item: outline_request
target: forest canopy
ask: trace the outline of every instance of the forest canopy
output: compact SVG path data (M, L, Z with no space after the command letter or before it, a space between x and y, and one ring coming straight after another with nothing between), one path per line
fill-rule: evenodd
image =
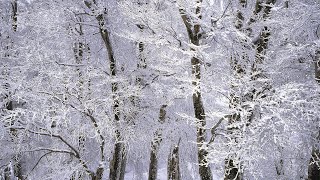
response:
M54 180L100 180L104 179L117 180L165 180L256 180L297 179L320 180L320 0L314 0L18 0L0 0L0 179L35 180L49 179Z

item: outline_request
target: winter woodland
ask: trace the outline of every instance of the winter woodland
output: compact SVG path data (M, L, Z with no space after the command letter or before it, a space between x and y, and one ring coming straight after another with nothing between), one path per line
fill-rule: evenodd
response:
M157 180L320 180L320 8L320 0L0 0L0 180L7 180Z

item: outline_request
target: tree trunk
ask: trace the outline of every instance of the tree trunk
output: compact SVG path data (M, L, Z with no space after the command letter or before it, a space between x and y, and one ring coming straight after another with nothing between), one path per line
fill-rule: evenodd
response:
M180 138L178 143L174 148L172 152L171 151L168 160L168 180L180 180L181 178L180 170L179 159L179 148L180 140L181 140Z
M83 36L84 36L83 27L81 23L83 22L83 18L80 16L76 16L76 21L80 23L78 27L74 27L76 31L76 36L78 37L75 41L73 51L74 49L75 63L75 64L80 65L83 63L84 59L85 43L84 45ZM82 101L84 96L83 92L84 88L84 82L83 71L79 66L75 68L78 77L78 81L77 85L78 89L78 98L81 102ZM86 138L81 132L78 138L78 152L83 155L85 148L85 142ZM72 176L70 180L81 180L85 179L85 173L80 171L75 171Z
M104 172L104 168L103 167L99 167L94 175L94 173L91 174L91 180L102 180L103 172Z
M308 170L308 180L319 180L320 178L320 153L318 148L313 147L310 160Z
M147 67L146 59L145 54L145 46L144 42L140 41L139 43L138 41L138 48L139 52L138 56L139 60L137 64L137 68L140 70L142 69L146 69ZM141 84L142 82L142 77L138 77L137 76L136 81L138 85L143 85ZM144 25L138 24L137 27L141 30L139 31L143 32L145 28Z
M76 17L76 19L79 23L79 28L75 27L74 27L77 33L78 32L77 36L78 36L80 40L76 40L76 41L74 44L74 50L75 60L76 60L75 64L80 65L83 63L84 57L83 57L84 55L85 45L82 39L84 35L83 30L82 24L81 24L83 21L82 17ZM78 90L79 94L78 97L81 101L83 98L83 85L84 87L83 73L79 65L76 69L76 71L78 75Z
M225 164L225 168L224 179L227 180L241 180L242 178L242 172L241 174L240 169L237 163L236 164L233 158L230 158L226 160Z
M17 0L13 0L11 3L12 7L12 27L14 32L16 32L17 28L17 12L18 12L17 8L18 8L17 4Z
M308 173L308 180L319 180L320 178L320 152L318 147L314 146L315 147L312 147L311 157L309 162ZM319 48L316 52L316 55L314 60L315 62L315 79L320 86L320 50ZM319 131L317 138L316 139L319 143L320 139L320 133Z
M229 108L235 110L241 106L240 98L237 92L237 81L242 78L246 73L246 67L249 61L248 57L245 52L240 52L240 54L238 57L235 53L231 60L231 66L232 74L236 82L235 83L231 82L231 88L232 92L231 92L229 104ZM239 159L235 158L236 154L230 154L225 160L224 180L241 180L241 168ZM239 112L228 116L228 126L230 126L233 128L227 128L229 136L231 136L232 142L239 142L235 136L239 133L239 129L232 124L238 124L241 119ZM235 26L237 30L245 33L243 28L245 19L240 8L237 12L236 17ZM242 8L245 8L247 4L247 0L239 0L239 3ZM241 40L239 43L243 43Z
M110 172L109 179L112 180L122 180L124 179L126 158L126 153L125 144L121 142L117 142L115 145L113 157L110 163ZM119 134L120 135L118 131L116 132L119 138Z
M110 180L123 180L124 178L125 169L126 165L126 150L121 133L118 129L115 132L116 142L114 150L114 154L110 164ZM113 51L110 39L108 30L104 28L101 28L100 31L102 37L105 43L107 50L109 58L110 68L110 73L113 78L116 77L116 60L115 60ZM119 102L117 95L118 87L118 83L116 82L112 82L111 85L112 85L113 101L114 120L115 120L116 125L117 127L120 121ZM104 22L103 17L99 15L98 17L101 27L105 26L104 25Z
M150 160L149 169L149 173L148 180L156 180L157 178L158 162L158 152L161 140L161 134L158 132L156 132L157 135L155 136L159 136L158 139L155 138L152 143L151 145Z
M268 26L264 26L257 41L255 42L256 48L256 53L255 60L252 67L252 73L255 74L252 78L254 80L258 79L256 78L264 77L264 75L260 66L263 64L265 55L266 54L266 50L268 47L268 42L270 38L271 35L270 30ZM272 5L277 1L275 0L266 0L265 5L266 3L265 7L261 1L257 1L255 13L256 15L261 12L262 12L262 20L265 21L270 16ZM251 18L251 22L255 22L256 20L253 21Z
M245 121L241 125L249 126L252 121L254 117L254 113L255 109L249 108L242 105L244 102L240 99L247 99L244 101L254 101L254 97L253 94L261 94L270 89L271 85L267 82L260 83L256 80L257 87L264 86L260 89L264 89L258 93L258 88L252 88L251 92L241 97L236 93L235 87L232 82L231 88L234 92L231 93L230 101L229 106L232 109L239 109L237 108L245 109L249 114L245 117L241 117L240 114L234 114L230 116L228 124L233 128L228 128L228 131L231 136L232 141L236 143L238 142L239 132L241 138L242 131L237 127L232 124L242 123L239 121ZM255 46L255 59L254 59L251 71L251 80L253 81L259 78L265 78L265 75L261 66L264 62L266 51L268 47L268 42L270 38L271 33L270 32L269 27L265 26L262 30L258 39L254 44ZM225 161L225 180L238 180L242 179L242 167L240 159L234 159L238 156L235 154L230 154L228 158ZM246 67L250 67L250 62L245 52L241 52L240 58L236 56L231 59L231 64L234 76L237 81L242 78L244 75L248 74ZM256 16L262 12L263 22L269 17L271 10L272 6L270 6L276 2L276 0L257 0L254 12L254 17L250 18L249 25L257 21ZM252 28L247 28L245 32L243 28L244 26L243 22L245 21L242 11L240 10L237 11L235 26L239 31L246 33L249 37L252 32ZM239 0L239 4L244 8L248 5L246 0Z
M5 172L5 179L8 174L13 179L12 175L13 176L19 180L23 179L22 178L21 154L19 152L15 152L15 154L12 158L12 163L9 168L8 166L5 171L8 170L10 171L9 174ZM5 104L5 109L9 112L15 109L12 99L12 93L10 89L9 79L10 75L10 68L8 68L4 73L6 77L7 82L3 85L7 91L5 95L4 101L7 101L3 104ZM11 23L12 29L14 33L17 31L18 24L17 19L18 8L17 4L17 0L12 0L11 3L12 11L11 18L12 22ZM12 143L13 143L17 144L18 134L17 130L12 128L9 128L9 133L11 137ZM6 57L13 56L10 52L6 54ZM11 122L8 126L13 126L15 122ZM11 40L11 47L14 42ZM10 48L8 45L7 47L8 51ZM10 39L9 35L7 39ZM10 173L10 172L12 172L14 173Z
M319 180L320 178L320 152L318 147L314 146L315 147L312 147L311 157L309 162L308 171L308 180ZM319 143L320 139L320 133L319 131L317 138L316 139ZM320 60L319 58L318 60Z
M237 158L235 157L238 156L234 153L228 156L225 161L225 165L224 180L241 180L242 178L242 174L241 161ZM229 117L229 120L228 125L231 125L232 128L228 128L228 132L233 142L237 143L238 141L237 135L241 132L239 128L234 126L233 124L237 123L241 120L240 118L240 114L238 114L236 113ZM239 102L237 101L238 99L234 97L232 98L234 98L236 102L230 102L231 109L232 108L236 108L233 106L237 106Z
M118 128L120 121L119 101L117 96L118 90L118 82L111 82L112 90L113 102L112 109L113 107L114 121L116 126L115 137L115 144L113 157L110 163L110 171L109 180L123 180L124 178L126 163L126 153L127 155L125 144L122 137L121 133ZM102 12L97 15L96 18L98 22L99 26L100 35L104 42L104 44L108 53L108 57L110 70L110 75L112 79L116 78L116 60L114 57L114 53L110 38L110 34L108 30L105 26L106 20L105 22L104 13ZM96 1L90 2L86 0L84 2L87 7L95 13L97 12L93 9L92 3L94 3L94 6L97 6Z
M201 74L201 63L199 58L195 54L195 56L191 58L192 74L193 79L192 81L192 85L194 89L193 96L193 103L195 116L196 120L197 138L198 154L199 172L201 180L212 180L212 175L208 160L207 158L208 152L204 146L206 146L206 120L204 108L202 100L202 96L200 88ZM189 39L193 45L198 46L200 45L200 39L201 35L200 32L201 26L197 23L191 23L192 18L188 16L183 8L178 5L180 14L187 31ZM202 0L197 0L196 15L197 19L202 19L201 8ZM189 49L195 53L197 51L193 48Z
M158 153L161 141L162 141L162 132L161 134L162 129L160 128L155 132L154 139L151 143L150 161L149 168L149 173L148 180L155 180L157 179L158 161ZM162 105L160 109L159 116L159 123L162 124L165 122L166 114L166 109L167 105Z
M314 63L315 63L315 78L316 82L320 85L320 50L319 48L316 52Z
M198 153L199 173L202 180L211 180L212 178L211 170L207 159L208 152L207 151L203 146L205 146L206 140L206 128L205 130L206 122L204 108L202 101L202 96L200 90L200 81L201 77L200 68L200 60L197 58L193 57L191 61L192 67L192 75L195 76L195 80L191 83L195 89L197 89L193 94L193 101L195 116L197 120L196 124L197 126L197 139Z
M278 163L277 165L276 163L276 171L279 178L280 179L282 178L280 177L284 175L284 170L283 159L280 159Z

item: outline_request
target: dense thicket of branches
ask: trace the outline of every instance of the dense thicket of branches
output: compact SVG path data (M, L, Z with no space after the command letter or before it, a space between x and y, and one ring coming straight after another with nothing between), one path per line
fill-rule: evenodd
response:
M180 180L199 179L203 180L282 179L303 179L320 180L320 120L320 2L315 0L119 0L1 0L0 5L0 105L0 179L60 179L85 180L161 179Z

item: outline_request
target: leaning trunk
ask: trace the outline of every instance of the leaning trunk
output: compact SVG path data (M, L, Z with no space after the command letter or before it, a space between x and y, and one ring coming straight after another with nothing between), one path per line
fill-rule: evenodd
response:
M110 169L110 180L122 180L124 179L124 175L126 164L126 150L121 133L118 129L115 133L116 137L116 143L115 145L113 158L111 162ZM104 41L108 52L110 65L110 73L113 78L116 76L116 62L111 44L111 43L107 29L100 29L100 32L102 37ZM116 82L112 82L113 103L114 119L117 127L120 121L119 105L119 101L117 95L118 87L118 83Z
M113 103L112 107L113 111L115 126L116 124L115 138L115 142L114 153L112 159L110 163L110 169L109 180L123 180L125 171L126 163L126 146L123 140L122 134L118 128L120 122L119 101L117 96L118 90L118 83L114 81L111 84ZM110 34L108 30L105 26L106 22L103 12L96 16L97 22L98 20L100 34L105 46L108 53L109 66L110 70L110 75L113 80L116 76L116 60L114 57L114 53L110 38ZM96 1L88 2L90 1L84 1L85 5L95 14L97 10L92 7L97 6Z

